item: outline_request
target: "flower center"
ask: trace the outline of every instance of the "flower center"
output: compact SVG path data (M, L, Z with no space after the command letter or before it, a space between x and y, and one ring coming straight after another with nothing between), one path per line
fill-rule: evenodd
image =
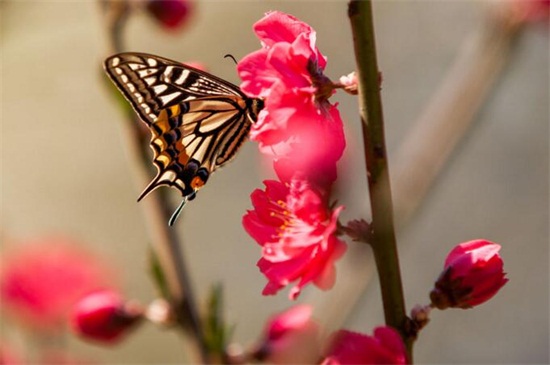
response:
M333 82L329 78L323 74L322 70L318 66L318 62L315 60L309 60L307 67L308 72L312 80L312 85L316 88L315 95L315 99L317 103L321 104L327 101L334 92L335 86Z

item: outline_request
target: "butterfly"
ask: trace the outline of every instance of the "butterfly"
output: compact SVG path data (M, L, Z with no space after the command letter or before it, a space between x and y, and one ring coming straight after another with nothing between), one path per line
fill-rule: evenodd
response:
M141 53L120 53L107 58L104 63L104 68L107 74L128 101L152 134L150 144L154 154L153 162L157 169L157 175L139 196L138 201L160 186L168 186L179 190L183 197L182 202L169 220L169 226L174 223L187 201L194 199L198 190L205 185L209 177L214 171L233 159L238 150L246 140L251 126L256 120L264 105L263 100L247 97L238 86L208 73L176 61L153 55Z

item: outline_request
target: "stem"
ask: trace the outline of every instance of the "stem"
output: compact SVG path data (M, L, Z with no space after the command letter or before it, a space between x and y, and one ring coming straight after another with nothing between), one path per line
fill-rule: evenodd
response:
M185 264L184 256L179 244L181 240L176 230L169 227L167 223L171 213L170 204L165 193L159 192L150 195L140 203L142 205L150 238L166 279L170 297L168 298L175 313L178 324L184 331L189 331L194 342L192 349L194 353L190 356L195 359L193 363L198 363L200 358L206 364L207 355L198 308L193 292L189 274ZM126 147L130 152L134 169L142 186L146 186L150 175L150 169L146 167L151 164L148 147L144 148L141 134L136 126L141 122L134 117L123 123L123 131Z
M407 341L406 330L407 319L405 309L394 228L391 194L384 131L383 113L380 92L380 81L376 55L375 39L372 12L372 5L370 0L353 0L349 2L348 13L352 29L359 84L359 98L367 175L372 213L372 247L378 271L383 303L386 324L399 330L403 338ZM408 360L412 363L412 342L407 340Z
M498 16L497 7L501 4L495 4L495 9L489 8L482 25L466 37L452 66L420 116L414 121L411 131L398 150L392 164L392 197L394 204L394 215L398 232L407 228L413 220L414 214L422 205L423 199L440 173L448 164L449 157L459 149L461 140L470 133L475 125L477 115L498 81L511 55L510 51L516 36L521 30ZM319 318L329 318L330 322L324 326L334 330L340 328L356 306L369 284L368 280L358 281L348 280L338 282L333 290L323 300L315 298L317 314ZM343 266L339 274L342 277L361 275L366 278L372 278L372 268L364 260L371 258L359 247L350 247L350 252L355 259L363 259L360 263L353 262L348 266ZM346 303L338 303L338 298L347 298Z
M145 213L146 223L150 238L166 279L172 307L176 315L176 319L180 328L190 333L193 344L188 350L193 363L208 363L208 356L198 308L193 292L189 273L187 269L180 245L181 240L176 230L169 227L167 223L172 210L167 196L163 191L148 196L141 204ZM145 143L145 137L139 128L140 120L131 113L125 122L121 123L123 135L137 179L142 186L146 186L149 181L151 172L151 159L148 143ZM102 8L108 33L108 43L107 47L110 55L124 51L122 33L129 11L129 4L125 1L101 1Z

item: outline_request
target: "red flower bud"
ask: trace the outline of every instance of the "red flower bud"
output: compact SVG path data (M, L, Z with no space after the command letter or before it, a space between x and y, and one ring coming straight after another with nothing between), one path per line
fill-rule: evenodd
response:
M143 317L143 313L142 309L132 303L125 303L122 299L119 294L109 290L98 291L86 296L77 303L72 314L72 323L73 331L78 335L84 338L105 343L113 343L118 341L124 337Z
M187 0L150 0L147 4L147 9L152 16L164 27L170 29L177 29L184 25L187 21L193 10L193 5L191 1Z
M450 307L467 309L480 304L492 298L508 280L503 271L503 262L498 252L501 246L486 240L474 240L457 245L449 254L445 262L445 268L438 279L430 295L433 306L439 309L445 309Z

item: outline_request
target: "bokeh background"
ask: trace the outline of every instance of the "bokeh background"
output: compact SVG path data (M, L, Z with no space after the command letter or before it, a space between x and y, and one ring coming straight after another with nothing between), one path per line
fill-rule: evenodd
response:
M96 1L13 1L0 1L1 22L2 148L2 240L19 242L53 233L75 237L118 267L126 296L149 302L156 294L145 268L149 240L137 196L143 187L136 184L121 137L122 112L104 88L100 65L106 54L105 30ZM502 254L510 281L493 300L471 311L453 310L433 313L430 325L423 331L414 351L417 363L545 363L549 362L548 279L548 193L549 57L548 28L539 24L523 32L514 46L509 62L477 117L476 124L455 153L409 225L398 234L407 306L427 302L427 295L449 249L461 241L483 237L502 244ZM286 291L273 298L260 296L265 280L255 266L261 250L241 227L241 217L250 206L249 194L271 175L262 165L255 143L247 143L234 162L212 177L197 199L185 208L184 218L175 225L184 239L194 287L202 300L213 283L224 283L227 320L235 325L234 340L247 345L256 339L267 316L290 306ZM377 1L374 10L380 67L383 73L383 98L391 167L392 157L455 60L466 38L480 28L488 5L481 1ZM182 32L165 32L144 13L133 15L124 33L128 50L148 52L183 61L201 61L213 73L238 84L234 63L222 57L228 52L239 58L260 46L250 27L268 10L285 10L310 24L318 31L318 46L329 59L326 74L334 80L354 69L354 59L345 1L198 1L193 16ZM186 356L177 334L147 324L115 348L101 348L69 337L68 346L77 356L103 363L138 364L180 363ZM355 97L337 94L349 142L341 167L340 202L346 206L342 221L370 215L359 133L360 128ZM373 279L344 325L348 328L368 333L383 320L377 282ZM337 306L351 299L308 288L298 301ZM366 279L342 268L339 283ZM353 259L371 266L368 249L358 249ZM21 341L2 320L2 340Z

